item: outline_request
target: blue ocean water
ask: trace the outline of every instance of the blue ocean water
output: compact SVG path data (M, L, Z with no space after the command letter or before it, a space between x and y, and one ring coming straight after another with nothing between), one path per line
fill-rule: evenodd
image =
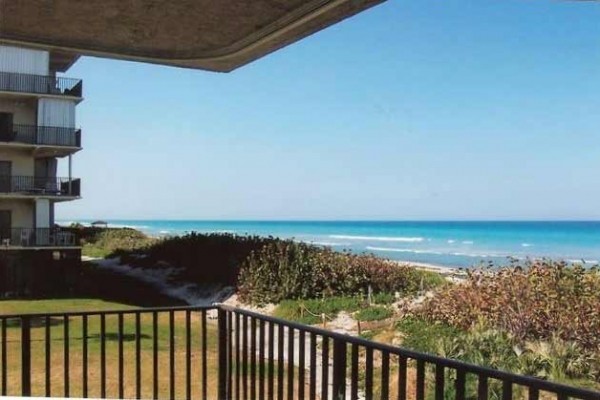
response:
M182 220L108 220L109 226L135 228L152 235L175 235L193 231L200 232L225 232L239 234L252 234L294 239L334 248L338 250L346 249L355 252L369 252L391 259L458 267L468 267L491 261L506 265L508 257L523 258L536 258L545 257L589 264L597 264L600 259L600 221L560 222L445 222L423 221L419 222L397 221L204 221ZM62 225L73 222L90 223L91 219L75 221L59 221Z

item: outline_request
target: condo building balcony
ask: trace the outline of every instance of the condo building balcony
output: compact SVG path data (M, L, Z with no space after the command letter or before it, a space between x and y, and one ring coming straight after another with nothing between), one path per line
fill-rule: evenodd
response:
M80 179L61 177L47 177L25 176L0 176L0 195L7 197L26 197L33 196L56 197L80 197Z
M76 235L71 232L65 231L58 228L25 228L21 227L13 228L6 228L0 227L0 249L28 248L43 247L77 247L78 243Z
M82 97L82 80L63 77L36 75L10 72L0 72L0 92L4 92L21 93L43 95L80 98Z
M76 128L14 124L0 124L0 145L8 145L20 147L32 147L38 149L40 153L44 153L44 150L51 150L53 155L63 156L74 153L81 149L81 130Z

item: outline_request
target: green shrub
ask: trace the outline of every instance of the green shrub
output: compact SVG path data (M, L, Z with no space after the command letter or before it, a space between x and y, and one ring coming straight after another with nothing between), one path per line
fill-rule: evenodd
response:
M387 307L377 306L370 306L372 307L365 308L358 311L354 316L357 320L362 321L371 321L382 320L390 317L393 315L393 311Z
M122 256L122 262L135 266L147 268L153 268L170 265L178 268L182 271L176 279L190 283L207 284L235 285L240 268L245 259L253 252L263 247L268 243L278 241L272 237L242 236L227 234L200 234L193 232L183 236L164 239L143 251L143 258L136 252Z
M72 227L67 229L76 233L80 239L82 247L82 254L87 256L100 258L116 256L125 252L134 251L146 248L151 245L157 242L157 240L149 237L141 232L134 229L126 228L96 228Z
M429 285L436 285L434 278L424 279L422 272L408 266L399 266L388 261L368 254L356 255L287 240L268 242L262 249L252 252L244 263L240 272L238 290L242 301L259 304L273 302L277 303L285 299L298 299L319 298L331 296L349 296L364 295L370 286L374 293L393 293L397 292L407 295L414 295L421 289L430 289Z
M561 339L557 336L553 336L550 340L544 341L529 342L524 345L520 359L520 373L536 376L557 381L563 381L567 382L579 379L589 379L598 381L600 378L600 359L584 350L575 342L567 342Z
M498 329L491 328L482 321L476 322L467 332L442 323L429 321L416 317L407 317L397 323L396 327L403 335L402 347L491 368L513 372L571 384L580 384L597 387L600 374L600 360L573 342L566 342L556 336L548 341L522 341L509 333ZM477 390L476 380L466 380L467 397L476 396ZM490 393L501 393L501 385L491 380L490 385ZM450 383L456 377L449 375Z

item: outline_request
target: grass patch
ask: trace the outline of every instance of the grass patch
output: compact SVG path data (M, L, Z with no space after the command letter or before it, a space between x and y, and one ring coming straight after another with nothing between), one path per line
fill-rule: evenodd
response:
M151 238L141 232L134 229L126 228L112 228L104 229L79 227L81 228L74 228L81 239L82 249L82 254L89 257L102 258L118 255L119 253L141 249L145 248L153 244L157 243L157 239Z
M95 299L78 298L80 299L62 299L40 300L12 300L0 301L0 315L15 314L46 313L69 312L91 311L126 310L136 308L129 305L113 302Z
M373 340L376 335L376 332L371 330L364 330L366 331L362 331L358 336L361 338L368 340Z
M437 288L448 284L449 283L444 276L437 272L415 269L416 280L418 280L420 290L429 290Z
M364 308L358 311L354 316L356 320L363 321L376 321L385 319L389 318L393 315L393 311L389 308L380 306L369 306L371 307Z
M26 301L0 301L0 315L11 314L128 309L132 307L123 304L89 299L70 299L66 300ZM71 317L69 321L69 336L70 396L82 397L83 340L82 331L83 325L81 317ZM51 322L51 380L53 397L64 395L65 382L63 372L64 364L64 321L62 317L52 317ZM32 388L34 396L45 396L45 330L43 320L38 321L34 319L32 323ZM106 334L107 398L118 397L118 316L106 316ZM88 342L89 396L100 398L100 317L90 316L88 320L87 344ZM152 314L142 314L140 338L141 346L142 398L152 398L152 353L153 347ZM135 316L126 315L124 319L123 344L125 398L135 398ZM20 329L15 323L7 329L7 395L20 396ZM169 320L167 314L160 314L158 320L158 340L159 398L169 398ZM186 349L185 312L175 312L175 345L176 397L185 398L185 361ZM217 376L217 347L216 322L207 320L207 380L210 398L216 398ZM202 368L200 363L202 346L201 342L200 313L193 313L191 318L192 328L192 376L200 378ZM201 379L193 379L193 397L200 397Z
M311 325L322 322L321 316L324 312L328 319L332 319L336 317L340 311L353 312L358 310L364 305L364 300L358 297L334 297L321 300L285 300L279 303L273 315L280 318Z
M440 323L432 323L416 317L408 317L403 319L396 324L396 329L402 333L403 337L402 347L408 348L417 351L433 354L438 353L440 340L446 339L452 340L463 332L448 325Z
M377 293L372 296L372 300L374 304L390 305L391 304L395 302L395 297L393 294L389 293L381 292L383 293Z
M70 317L69 322L69 348L64 348L65 325L62 317L52 317L50 330L51 338L51 396L65 397L64 353L68 349L69 359L69 396L74 397L83 397L83 325L81 317ZM132 309L129 305L92 299L69 299L65 300L24 301L0 301L0 315L33 313L90 311ZM154 345L152 313L141 314L140 322L141 368L141 398L153 398L153 355ZM187 357L186 312L174 312L174 347L175 397L179 399L186 398L186 361ZM32 374L31 378L32 396L45 397L45 320L33 319L31 333ZM118 398L119 381L118 376L119 344L118 316L106 316L106 398ZM136 398L136 366L135 362L136 330L135 315L124 315L123 326L124 398ZM170 326L168 313L160 313L158 319L158 399L170 398ZM100 385L100 316L89 316L87 325L88 363L88 397L101 398ZM17 320L10 320L7 332L7 396L17 396L21 395L20 362L21 353L20 346L21 331ZM202 356L203 348L202 344L201 313L197 312L191 314L190 358L191 362L191 394L193 398L202 398ZM207 345L205 349L207 356L206 375L207 398L216 400L218 384L218 347L217 322L209 317L206 326ZM251 366L233 364L234 371L239 367L241 379L250 379ZM261 363L257 360L256 369L257 380L261 379L260 370ZM282 389L286 394L288 384L285 380ZM287 369L285 365L282 372L287 375ZM280 371L276 363L275 374ZM275 394L279 390L275 382ZM298 391L297 380L294 392ZM0 347L0 357L4 356Z

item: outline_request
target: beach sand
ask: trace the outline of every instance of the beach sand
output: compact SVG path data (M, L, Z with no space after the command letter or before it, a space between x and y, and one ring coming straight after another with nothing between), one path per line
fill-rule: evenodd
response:
M395 260L387 260L395 265L402 266L407 266L416 268L422 270L439 273L443 275L461 275L465 273L461 268L457 267L451 267L418 262Z

